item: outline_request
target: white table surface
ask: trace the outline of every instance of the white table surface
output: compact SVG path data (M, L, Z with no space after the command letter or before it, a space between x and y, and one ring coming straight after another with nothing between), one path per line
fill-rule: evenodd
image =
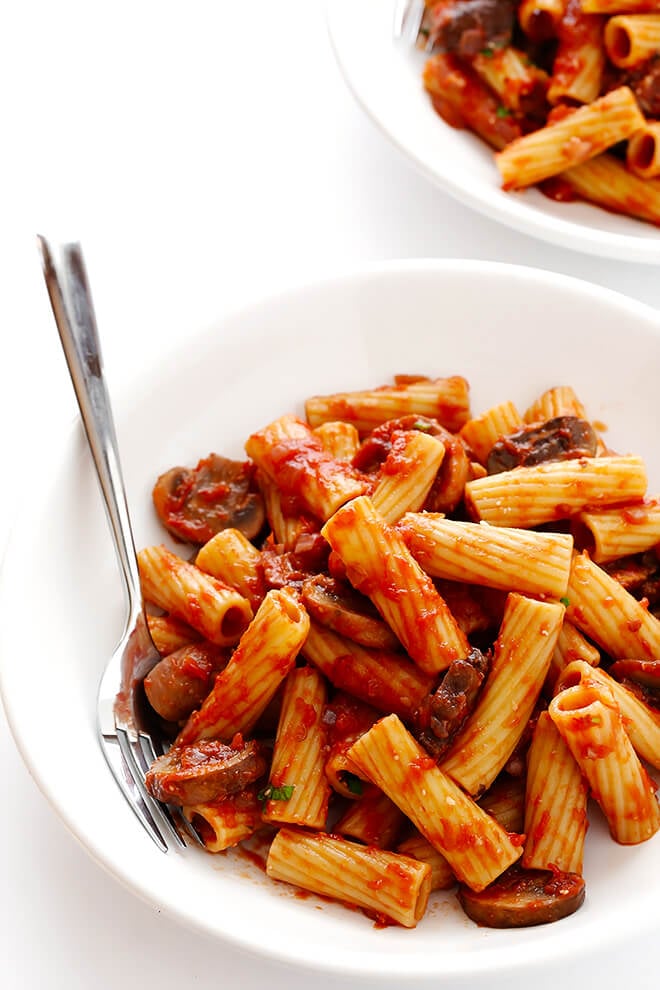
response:
M75 404L52 323L34 245L35 231L84 241L111 388L129 365L146 368L153 354L257 294L383 258L427 256L487 258L532 265L576 275L660 306L660 277L650 268L606 261L551 247L499 226L462 207L419 177L355 106L333 61L320 0L201 0L99 4L25 0L4 11L0 47L0 272L0 458L0 547L4 546L24 486L39 482L39 448L50 430L64 431L75 413ZM0 761L4 806L0 819L0 986L15 990L139 987L175 988L305 988L313 982L308 974L265 962L184 930L132 896L96 866L51 811L26 770L0 712ZM560 984L567 990L597 980L605 990L623 984L652 988L657 947L640 940L614 955L604 942L601 957L569 968L561 962L533 976L536 990ZM30 650L49 648L39 639L38 607L21 662L29 663ZM354 983L313 977L317 990Z

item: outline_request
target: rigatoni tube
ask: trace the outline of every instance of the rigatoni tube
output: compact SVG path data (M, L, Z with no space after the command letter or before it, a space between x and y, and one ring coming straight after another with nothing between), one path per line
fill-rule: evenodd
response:
M391 848L399 834L405 821L405 816L394 802L374 785L367 784L358 798L350 804L348 808L336 823L333 830L339 834L359 840L367 845L385 849Z
M496 155L496 162L502 177L504 190L517 189L537 183L597 156L612 146L630 137L635 131L644 126L644 120L632 91L623 85L565 117L514 141Z
M360 496L335 513L323 528L322 533L345 564L348 578L357 589L368 596L401 642L410 656L424 672L431 675L447 668L453 660L466 656L469 649L466 638L430 579L418 565L399 534L383 520L368 497Z
M535 601L513 593L508 596L504 615L496 644L491 672L479 697L475 708L454 742L440 768L471 794L478 795L491 785L515 748L531 714L546 677L565 611L563 604Z
M587 787L579 767L548 713L544 711L539 715L528 754L524 832L526 836L523 867L544 870L554 868L566 872L582 874L584 844L587 828Z
M444 773L415 740L395 714L382 719L354 743L348 754L351 761L394 801L425 837L448 861L456 877L474 890L482 890L521 856L522 849L496 821L487 814Z
M604 41L608 57L618 68L630 68L639 65L660 52L660 14L637 14L628 16L618 15L609 19L605 28Z
M474 518L500 526L527 528L575 515L587 507L619 505L641 499L646 492L647 476L643 460L636 456L614 456L573 459L517 468L468 482L465 491L466 503Z
M522 418L515 405L510 401L506 401L469 420L460 431L460 436L472 451L481 464L485 464L489 453L497 440L514 432L522 426Z
M651 548L660 543L660 503L656 500L649 500L642 503L611 509L590 510L580 513L572 525L578 549L588 551L592 560L599 564L640 553Z
M249 601L237 591L218 580L204 573L192 564L178 557L163 546L152 546L140 550L137 556L142 591L145 599L187 623L212 642L221 645L232 645L237 642L252 618L253 614Z
M651 121L642 129L636 132L629 140L626 153L627 168L643 179L657 178L660 174L660 121Z
M437 438L416 430L395 433L391 450L381 468L380 479L371 497L374 507L388 524L394 524L407 512L421 510L445 455L445 445Z
M408 857L372 847L366 848L355 843L320 833L316 835L283 827L277 834L270 847L266 867L267 874L273 879L287 882L319 894L361 907L391 919L404 927L414 928L425 912L431 887L431 868L426 864Z
M245 445L246 453L284 494L297 497L311 514L321 520L325 520L347 501L365 490L365 485L345 463L335 460L324 448L320 440L305 423L291 415L285 415L249 437Z
M449 889L456 885L456 879L448 862L421 833L415 830L414 834L410 836L398 845L397 851L404 855L417 859L429 865L431 869L431 887L432 891Z
M271 766L263 816L265 821L295 824L318 829L325 827L331 789L324 772L326 743L323 716L327 695L324 677L313 667L299 667L292 670L287 676ZM273 795L278 792L280 796L275 800Z
M523 418L526 423L541 423L560 416L575 416L582 419L587 419L585 407L571 386L554 386L541 394L528 408L525 412Z
M644 179L632 173L614 155L603 154L591 160L566 170L562 175L562 181L582 198L612 211L632 216L657 225L660 221L660 181L655 179Z
M574 555L567 593L569 602L568 619L614 658L654 659L660 655L660 622L617 581L590 559L586 552Z
M253 727L293 665L309 629L309 617L290 592L285 590L271 590L264 599L254 619L242 637L227 666L218 676L212 690L199 711L193 713L179 735L177 742L184 745L203 738L216 738L228 740L237 732L246 733Z
M567 666L560 676L556 686L556 693L583 683L601 685L612 694L623 718L623 726L637 754L644 760L660 770L660 713L647 705L639 698L605 671L600 669L596 670L583 661L575 660Z
M410 383L390 386L365 391L347 392L309 398L305 405L307 419L314 429L325 422L339 419L349 422L362 434L389 420L411 415L427 416L435 418L451 432L457 432L469 417L469 387L465 378L458 376L432 380L424 379Z
M307 638L302 648L303 655L321 671L336 688L347 692L383 712L396 712L404 718L410 718L431 689L432 680L402 654L389 651L364 648L351 640L337 634L315 622L311 621Z
M210 803L184 806L182 810L183 814L196 830L207 852L216 853L234 846L254 834L263 827L261 815L261 805L258 799L256 787L251 787L226 798Z
M592 795L599 804L608 822L613 839L623 844L636 844L649 838L660 829L660 809L655 794L655 788L638 758L624 729L622 716L611 692L606 686L593 679L561 691L552 701L548 710L553 721L588 781Z
M265 595L266 589L262 574L259 569L260 553L248 539L238 529L228 528L219 532L200 548L194 564L201 570L215 577L236 590L248 600L255 612Z
M425 572L435 577L560 599L566 592L571 564L573 541L570 535L530 532L526 530L455 521L435 513L407 513L397 527L413 555Z

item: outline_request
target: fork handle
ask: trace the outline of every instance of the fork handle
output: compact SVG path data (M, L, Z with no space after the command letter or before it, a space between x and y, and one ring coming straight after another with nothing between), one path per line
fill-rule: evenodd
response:
M81 248L78 243L54 244L39 235L38 240L45 279L55 319L99 481L127 595L130 624L141 607L140 582L110 400L103 373L103 362L91 295Z

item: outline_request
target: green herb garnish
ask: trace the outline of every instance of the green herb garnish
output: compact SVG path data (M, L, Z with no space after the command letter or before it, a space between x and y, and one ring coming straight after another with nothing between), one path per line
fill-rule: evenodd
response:
M363 783L361 779L351 772L343 772L342 779L350 792L359 796L363 795Z
M497 107L496 114L497 118L506 118L511 115L511 111L507 108L501 105Z
M296 785L283 785L279 787L269 785L258 793L257 798L261 803L267 800L282 801L291 799Z
M570 601L568 597L564 596L560 598L560 601L565 607L569 607L570 603Z
M490 47L486 47L480 51L480 54L488 58L492 58L494 54L494 49Z

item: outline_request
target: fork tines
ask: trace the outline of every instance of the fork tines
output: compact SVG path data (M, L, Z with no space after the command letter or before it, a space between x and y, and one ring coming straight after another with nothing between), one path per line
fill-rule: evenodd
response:
M424 0L397 0L394 13L393 36L410 45L417 45L424 19L426 6Z

